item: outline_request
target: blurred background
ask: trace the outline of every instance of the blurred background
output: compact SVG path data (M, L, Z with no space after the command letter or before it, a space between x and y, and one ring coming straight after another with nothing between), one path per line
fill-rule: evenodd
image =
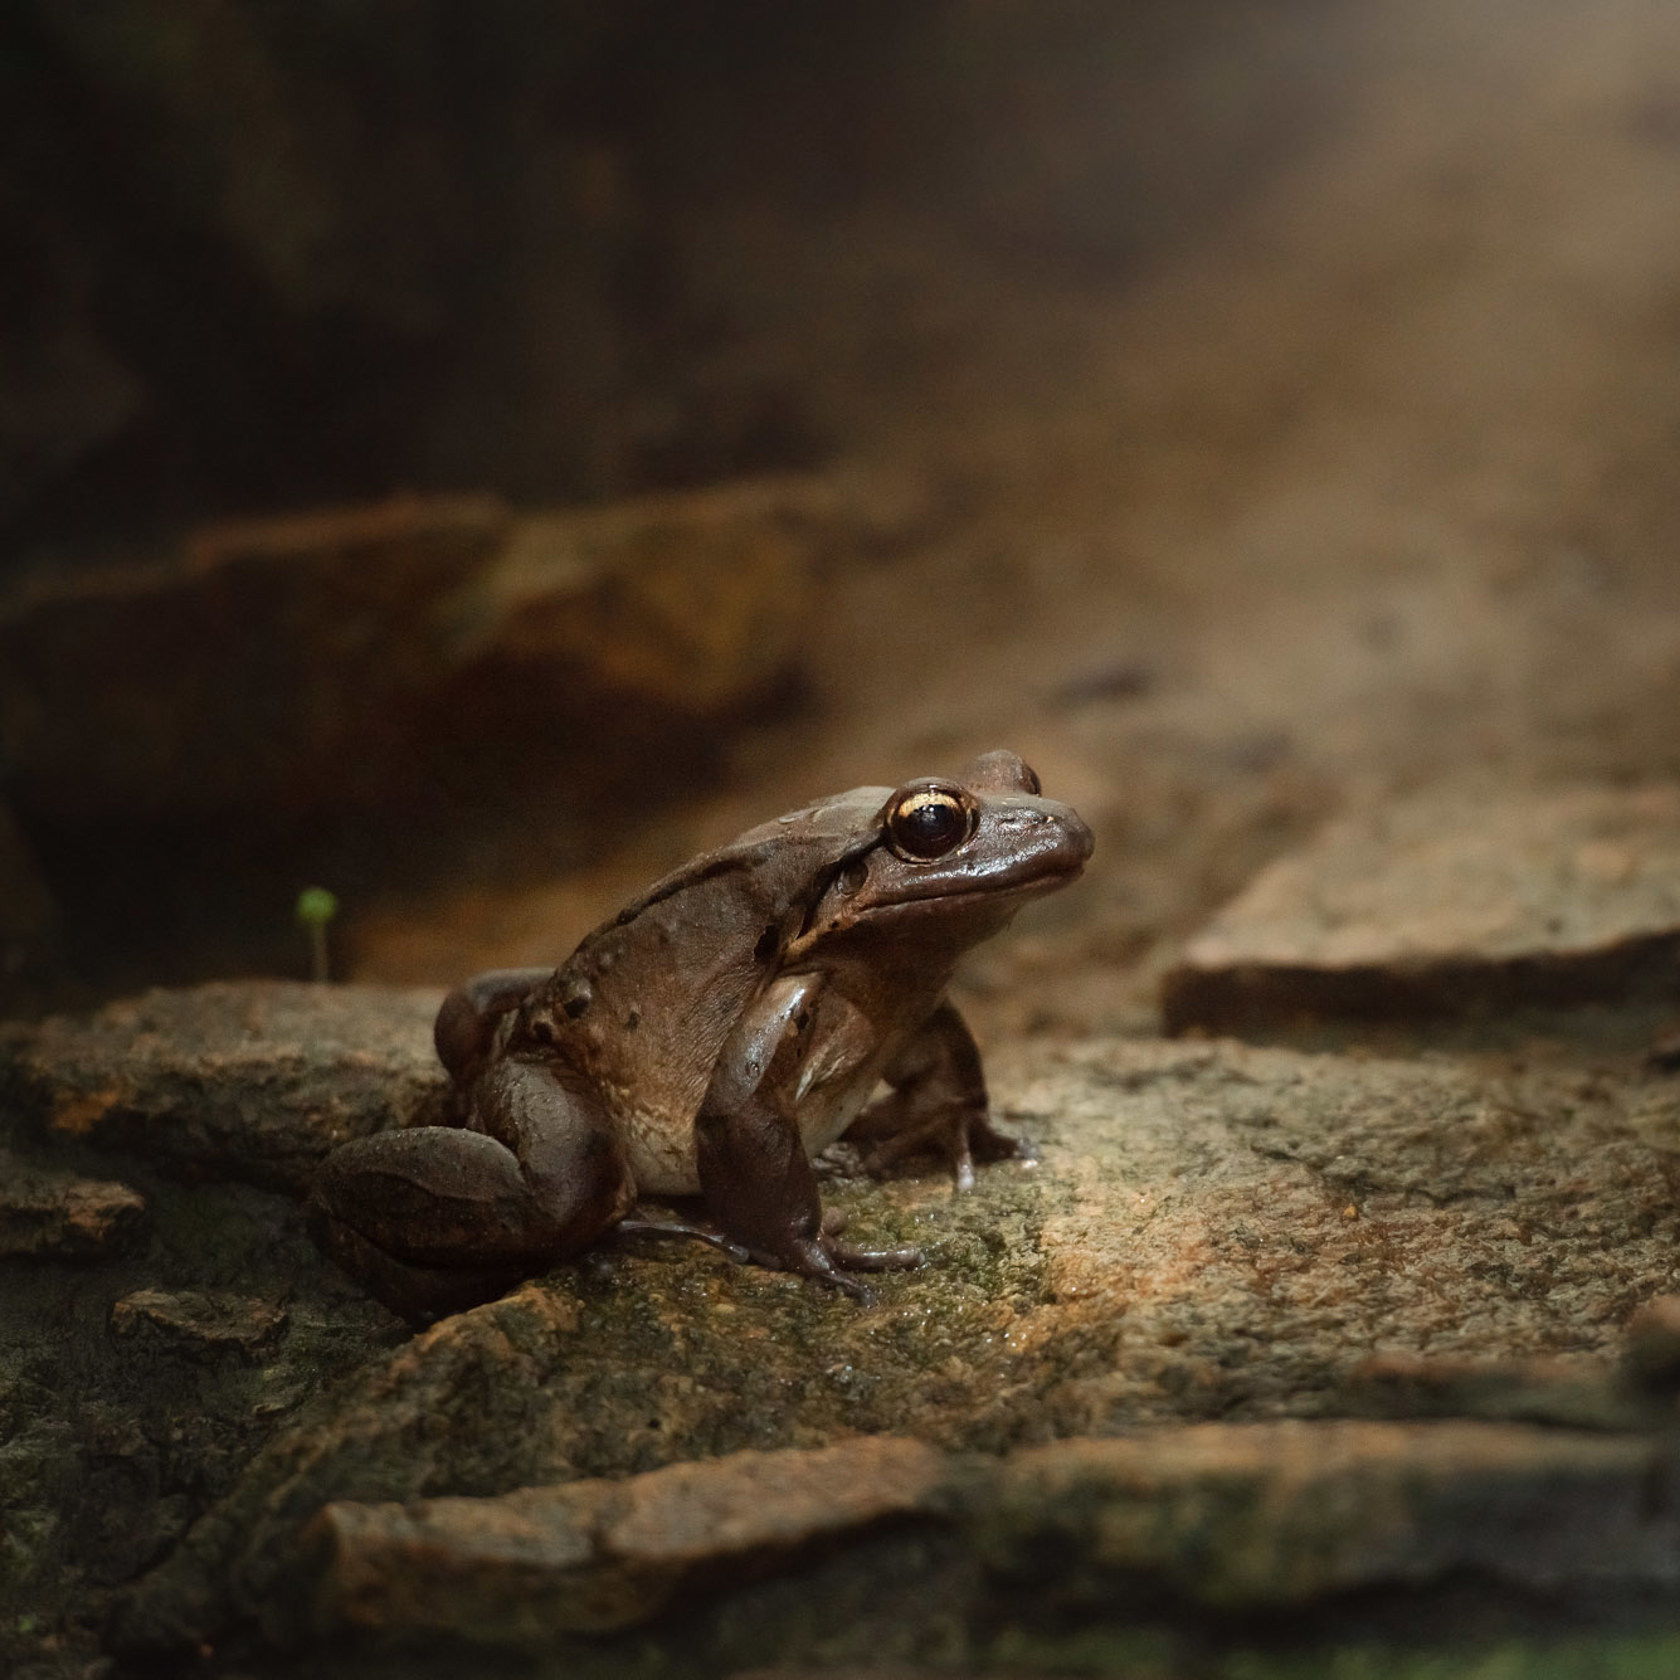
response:
M312 882L336 892L334 976L438 984L489 964L552 961L655 873L808 795L957 767L973 750L1011 745L1096 826L1100 849L1086 885L1045 905L970 971L964 1005L993 1031L1151 1031L1157 975L1187 931L1327 815L1442 776L1623 778L1675 771L1680 660L1680 12L1642 0L973 0L544 4L347 0L280 8L243 0L12 0L0 26L0 988L15 1011L218 974L309 972L295 896Z

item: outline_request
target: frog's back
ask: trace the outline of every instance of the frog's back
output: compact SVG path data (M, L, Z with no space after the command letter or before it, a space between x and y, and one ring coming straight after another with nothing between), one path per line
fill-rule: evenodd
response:
M669 875L584 939L556 975L555 986L576 1012L568 1036L621 1132L640 1190L669 1194L698 1193L692 1126L717 1059L740 1016L776 971L784 941L796 931L856 829L853 805L873 810L878 790L868 789L764 825Z

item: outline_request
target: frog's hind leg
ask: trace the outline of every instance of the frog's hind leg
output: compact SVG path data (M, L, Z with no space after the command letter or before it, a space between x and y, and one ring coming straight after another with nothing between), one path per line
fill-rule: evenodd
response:
M959 1191L974 1187L974 1160L992 1161L1028 1155L1024 1144L998 1131L990 1124L988 1096L979 1049L959 1012L948 1002L942 1002L918 1033L914 1035L883 1075L890 1089L857 1117L845 1136L864 1147L866 1169L876 1174L904 1155L925 1152L941 1154L949 1164Z
M410 1322L424 1322L489 1298L586 1246L631 1209L636 1194L628 1165L601 1105L587 1091L571 1088L552 1067L510 1058L494 1064L476 1087L471 1128L421 1127L376 1134L335 1149L318 1171L308 1200L311 1229L325 1251Z

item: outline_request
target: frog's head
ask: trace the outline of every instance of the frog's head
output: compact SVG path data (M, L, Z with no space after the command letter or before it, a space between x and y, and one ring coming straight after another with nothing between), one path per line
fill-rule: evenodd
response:
M978 757L955 779L924 777L903 784L879 803L838 862L806 923L807 939L832 938L855 928L902 931L906 939L947 940L966 947L998 930L1025 901L1065 886L1079 875L1094 846L1091 830L1071 808L1043 796L1037 775L1015 754L999 750Z

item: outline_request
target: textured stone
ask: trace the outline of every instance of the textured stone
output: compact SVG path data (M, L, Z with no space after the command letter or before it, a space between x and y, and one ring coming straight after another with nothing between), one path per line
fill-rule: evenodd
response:
M650 751L674 729L698 730L770 689L792 669L808 614L810 557L832 534L836 502L819 487L767 482L581 510L517 516L492 498L413 500L203 530L178 555L32 578L0 598L0 738L18 806L61 822L190 816L253 808L288 811L361 806L415 794L430 774L473 776L489 753L508 765L567 762L584 748L605 762L604 740L641 740Z
M791 1565L812 1550L924 1508L946 1471L943 1455L915 1441L871 1436L812 1451L744 1452L697 1464L678 1464L623 1481L583 1480L556 1487L526 1488L495 1498L432 1500L409 1505L328 1504L302 1539L327 1554L317 1613L325 1624L412 1634L433 1630L494 1643L532 1644L562 1632L614 1630L651 1619L684 1587L707 1581L732 1584Z
M1038 1145L1039 1164L991 1167L963 1198L937 1173L872 1184L826 1167L825 1201L849 1214L859 1238L920 1241L930 1264L884 1281L870 1310L781 1274L736 1266L708 1249L624 1238L368 1361L359 1373L294 1413L180 1547L128 1600L122 1637L137 1646L213 1637L220 1626L269 1617L300 1526L329 1501L410 1501L633 1473L740 1450L816 1446L858 1433L905 1433L951 1451L999 1451L1058 1436L1113 1433L1214 1418L1255 1421L1389 1411L1578 1421L1605 1428L1643 1414L1615 1412L1612 1363L1631 1312L1668 1287L1680 1238L1680 1096L1669 1081L1508 1064L1385 1061L1216 1044L1098 1041L1073 1047L1013 1046L990 1063L1000 1119ZM1374 1396L1355 1376L1372 1355L1459 1362L1456 1381ZM1532 1381L1462 1374L1468 1365L1546 1360L1543 1406Z
M1536 1590L1608 1584L1671 1589L1680 1582L1680 1520L1674 1508L1674 1471L1656 1438L1594 1436L1513 1425L1287 1422L1257 1425L1206 1424L1122 1441L1069 1440L1018 1454L1004 1465L982 1555L998 1573L1041 1583L1064 1606L1102 1607L1140 1577L1194 1602L1224 1610L1288 1607L1376 1585L1422 1585L1466 1570Z
M218 1292L172 1292L148 1287L120 1298L113 1306L109 1324L114 1335L126 1337L152 1335L209 1355L232 1352L249 1357L278 1337L288 1320L285 1311L269 1302Z
M1431 790L1334 823L1316 840L1267 868L1190 943L1162 984L1167 1028L1227 1030L1307 1016L1453 1014L1517 1003L1569 1003L1673 986L1680 975L1680 787L1664 783L1633 789L1593 786L1530 790L1476 786Z
M1386 1418L1455 1417L1527 1422L1612 1431L1648 1429L1667 1421L1660 1395L1639 1381L1626 1381L1622 1370L1560 1359L1516 1359L1432 1358L1391 1352L1361 1361L1350 1373L1345 1395L1349 1411Z
M145 1213L145 1198L124 1184L90 1179L67 1172L27 1167L0 1151L0 1257L27 1256L90 1258L105 1254L134 1235Z
M913 1441L873 1438L813 1451L745 1452L616 1481L521 1489L499 1497L433 1500L410 1505L330 1504L303 1535L295 1565L306 1578L320 1570L314 1625L325 1635L345 1627L410 1641L435 1637L546 1649L557 1636L630 1628L669 1611L675 1598L726 1597L757 1577L799 1567L816 1547L863 1546L888 1518L938 1526L981 1563L963 1601L939 1609L960 1622L1039 1616L1107 1614L1145 1590L1223 1612L1295 1608L1363 1589L1429 1586L1469 1571L1520 1588L1582 1594L1598 1588L1671 1590L1680 1583L1680 1524L1673 1470L1660 1439L1490 1424L1323 1422L1190 1425L1123 1440L1070 1439L995 1459L951 1459Z
M136 1150L149 1162L182 1174L233 1178L273 1188L299 1190L325 1152L351 1137L426 1117L442 1099L445 1082L431 1045L430 1028L440 994L278 982L242 982L147 993L84 1016L0 1027L0 1102L42 1135L82 1139L108 1148Z

